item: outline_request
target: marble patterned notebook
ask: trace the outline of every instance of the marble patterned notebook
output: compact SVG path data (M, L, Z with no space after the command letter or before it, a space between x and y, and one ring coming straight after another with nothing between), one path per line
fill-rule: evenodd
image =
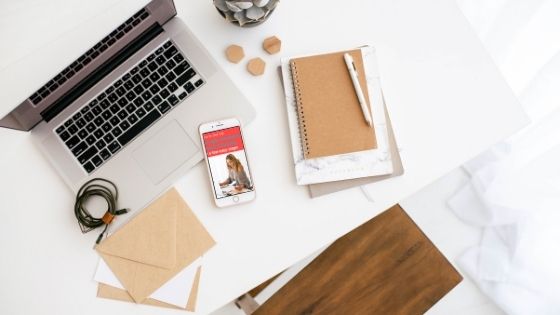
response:
M294 58L304 57L281 58L281 69L285 95L289 129L291 140L296 179L298 185L304 185L336 181L380 175L393 174L393 167L388 139L387 126L377 63L375 49L369 45L360 49L362 54L371 108L377 146L375 149L310 159L305 159L300 134L297 107L290 65L290 61Z

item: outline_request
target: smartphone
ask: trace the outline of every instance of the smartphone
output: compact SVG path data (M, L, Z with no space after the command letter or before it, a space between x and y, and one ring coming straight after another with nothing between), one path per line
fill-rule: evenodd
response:
M234 118L233 118L201 124L199 128L200 135L214 198L215 202L218 207L224 207L244 203L254 200L256 196L255 187L250 168L242 133L240 121Z

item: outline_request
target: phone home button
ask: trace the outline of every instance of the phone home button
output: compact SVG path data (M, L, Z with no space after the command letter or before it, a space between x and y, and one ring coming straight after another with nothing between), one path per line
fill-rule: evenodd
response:
M239 197L238 196L234 196L232 199L234 203L235 201L235 203L239 202Z

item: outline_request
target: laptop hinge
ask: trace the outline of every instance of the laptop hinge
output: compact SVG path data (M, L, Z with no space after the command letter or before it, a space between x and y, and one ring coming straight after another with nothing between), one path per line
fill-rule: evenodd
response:
M92 72L80 82L57 100L48 108L41 113L42 118L47 122L51 120L92 87L147 44L164 31L160 24L154 23L139 36L124 47L113 56Z

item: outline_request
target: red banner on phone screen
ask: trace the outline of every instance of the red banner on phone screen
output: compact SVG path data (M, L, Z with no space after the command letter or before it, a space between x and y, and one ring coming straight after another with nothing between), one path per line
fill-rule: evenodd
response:
M204 144L206 151L208 157L225 154L236 151L243 150L244 147L239 126L225 129L212 132L204 133L203 136Z

